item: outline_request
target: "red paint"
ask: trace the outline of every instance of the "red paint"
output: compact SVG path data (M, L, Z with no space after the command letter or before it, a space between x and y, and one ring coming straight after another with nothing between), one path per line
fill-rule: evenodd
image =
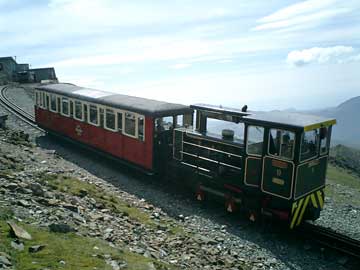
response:
M232 185L226 184L224 184L224 187L228 189L238 193L242 193L242 190L239 188Z
M86 123L76 120L72 118L63 116L59 114L39 108L35 107L35 112L36 122L43 127L69 137L73 139L91 146L125 160L129 161L146 169L151 170L153 169L153 125L153 118L145 116L145 141L143 142L139 140L122 134L118 132L114 132Z

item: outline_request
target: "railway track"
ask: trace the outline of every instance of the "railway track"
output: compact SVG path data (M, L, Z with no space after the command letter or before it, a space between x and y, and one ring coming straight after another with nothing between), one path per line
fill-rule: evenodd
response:
M6 109L13 114L32 127L38 130L43 131L43 129L39 128L36 123L35 118L32 114L29 113L24 110L19 106L13 102L7 97L6 93L9 87L10 86L5 86L0 89L0 104L2 104L5 108Z
M358 259L360 259L360 241L349 237L345 235L336 232L330 229L318 226L309 223L305 223L296 230L301 235L318 243L321 245ZM35 117L31 114L22 109L22 108L13 102L7 97L6 93L9 87L8 85L4 87L0 88L0 102L6 109L26 123L37 130L44 131L44 130L38 127L35 121Z
M329 228L326 228L305 222L302 226L297 229L297 231L301 232L305 237L322 245L337 251L355 258L360 260L360 241L352 238L343 234L336 232Z

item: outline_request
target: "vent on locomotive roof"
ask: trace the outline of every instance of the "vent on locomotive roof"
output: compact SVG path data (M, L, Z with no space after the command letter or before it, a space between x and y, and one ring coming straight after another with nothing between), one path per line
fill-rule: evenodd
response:
M228 129L223 129L222 132L222 138L228 140L233 140L234 138L234 130Z

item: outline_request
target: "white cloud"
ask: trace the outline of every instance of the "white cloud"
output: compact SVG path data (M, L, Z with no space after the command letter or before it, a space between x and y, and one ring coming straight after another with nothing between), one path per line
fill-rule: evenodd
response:
M350 46L336 46L332 47L314 47L309 49L299 50L295 50L290 52L287 57L287 63L297 66L301 66L312 63L320 63L333 62L333 61L337 62L341 62L347 59L349 59L349 55L354 52L354 48Z
M342 4L337 0L310 0L294 4L279 10L273 13L256 21L260 24L252 29L257 31L262 30L271 30L284 29L288 28L294 30L309 28L317 26L322 23L339 15L351 12L353 10Z
M191 64L185 63L180 63L170 66L170 68L175 69L183 69L187 68L191 66Z

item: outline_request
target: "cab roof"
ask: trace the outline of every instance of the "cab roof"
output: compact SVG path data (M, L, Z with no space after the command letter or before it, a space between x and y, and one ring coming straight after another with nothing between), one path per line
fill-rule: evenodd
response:
M287 128L289 128L306 131L322 127L330 126L336 124L336 120L331 118L326 118L319 116L312 115L299 113L279 111L272 111L270 112L265 112L257 113L250 115L244 117L244 121L252 123L256 123L265 125L280 126Z
M149 99L126 95L119 94L101 90L81 87L72 84L61 83L57 84L53 84L37 87L38 90L50 92L61 95L67 96L71 98L75 98L80 100L98 104L110 106L116 108L151 116L158 117L191 113L194 111L187 106L179 104L171 103Z
M245 112L241 110L227 107L210 105L206 104L195 104L190 106L196 110L205 111L209 111L219 113L226 115L234 115L240 117L242 120L244 122L255 125L261 125L269 127L275 127L291 129L301 131L307 131L318 128L332 125L336 124L336 120L331 118L326 118L318 116L306 114L282 111L259 112L247 111Z

